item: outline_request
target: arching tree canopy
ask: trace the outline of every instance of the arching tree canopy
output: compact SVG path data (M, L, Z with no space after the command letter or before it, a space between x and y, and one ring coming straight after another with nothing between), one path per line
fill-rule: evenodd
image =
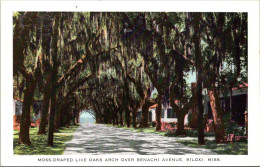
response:
M231 89L247 82L247 68L248 64L247 43L247 13L189 13L157 12L14 12L13 19L13 63L14 97L23 99L23 107L19 143L30 144L29 132L30 120L30 110L33 100L42 100L40 134L46 134L46 127L48 123L48 145L53 146L53 131L76 121L81 110L90 108L94 111L97 123L110 123L130 126L132 121L134 127L137 127L136 117L138 109L142 110L140 127L148 127L148 108L157 103L156 114L156 129L161 130L161 113L162 105L170 100L171 105L178 117L178 133L182 134L184 117L195 103L198 107L200 116L199 120L203 120L202 101L202 89L206 88L209 93L216 129L216 141L222 141L224 133L222 119L222 112L217 101L219 92L226 92ZM196 72L196 88L192 90L188 76L192 72ZM156 97L152 96L156 92ZM48 111L50 116L48 121Z

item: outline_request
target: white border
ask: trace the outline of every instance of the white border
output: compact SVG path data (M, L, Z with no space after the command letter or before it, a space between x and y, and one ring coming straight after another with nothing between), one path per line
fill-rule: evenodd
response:
M54 166L71 165L83 165L100 166L104 165L109 166L127 166L132 165L147 166L151 165L154 166L161 165L159 166L192 165L205 165L224 166L233 165L260 165L260 133L259 86L259 1L171 1L97 1L64 1L66 2L57 1L2 1L1 6L1 93L1 165L26 166L26 165L41 166L50 165ZM48 162L42 163L37 161L38 158L44 158L49 157L53 158L62 157L72 158L107 157L119 158L142 157L149 157L147 156L142 156L120 155L114 156L110 155L90 156L86 156L82 155L78 156L13 156L13 119L12 115L13 111L12 88L12 76L12 11L161 11L184 12L193 12L197 11L204 12L232 12L236 11L243 12L248 12L249 39L248 43L249 51L249 96L248 100L249 120L249 154L241 156L237 155L221 155L215 156L203 155L183 156L168 155L148 156L151 157L171 157L175 158L180 157L198 158L217 157L222 160L219 162L179 162L119 162L115 163L101 162L84 162L80 163L72 162Z

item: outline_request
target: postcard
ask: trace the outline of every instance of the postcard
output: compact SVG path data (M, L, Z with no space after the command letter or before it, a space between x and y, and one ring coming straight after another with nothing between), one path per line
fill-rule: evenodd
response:
M199 166L260 165L260 150L259 79L259 1L54 1L2 1L1 14L1 165L6 166L155 166Z

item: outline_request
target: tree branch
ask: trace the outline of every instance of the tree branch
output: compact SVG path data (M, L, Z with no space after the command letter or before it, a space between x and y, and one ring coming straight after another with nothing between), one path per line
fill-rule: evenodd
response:
M147 74L152 82L152 84L156 87L157 91L161 91L156 79L152 76L152 74L149 69L147 64L145 64L144 67L144 69Z
M70 89L66 95L66 97L77 89L79 86L84 84L93 74L92 73L88 75L79 81Z
M195 102L195 97L191 97L190 101L187 103L185 105L182 109L182 113L183 111L185 115L187 114Z
M58 79L57 84L59 86L75 71L83 65L83 62L87 60L87 56L85 53L74 65L70 67L64 75ZM95 57L100 55L101 54L106 53L104 52L109 52L118 48L122 46L118 46L116 47L108 49L110 50L105 50L98 53L93 56L90 57Z
M194 66L195 66L195 62L194 61L190 59L186 56L176 50L173 49L173 53L174 52L186 60L186 62Z

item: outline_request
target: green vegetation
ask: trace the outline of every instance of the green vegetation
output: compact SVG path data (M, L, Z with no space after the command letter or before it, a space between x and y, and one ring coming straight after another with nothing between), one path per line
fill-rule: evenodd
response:
M154 133L163 135L167 132L163 131L156 131L155 127L143 128L133 128L133 127L132 125L129 129L125 124L124 126L118 125L114 125L114 126L111 124L107 124L107 126L109 126L117 128L121 128L131 130L135 132L139 132L150 133Z
M198 148L203 148L210 149L210 150L219 154L240 155L247 155L248 153L248 143L246 142L236 142L230 143L216 144L216 142L215 141L205 140L205 145L199 145L197 141L198 140L178 140L177 142L191 147Z
M63 143L69 139L70 133L59 129L74 123L78 123L80 111L92 108L97 123L112 124L125 124L129 126L133 121L133 127L137 127L136 123L139 122L144 129L131 129L137 132L154 133L167 136L175 136L175 133L161 131L161 117L163 104L168 103L176 115L178 124L176 134L184 136L199 137L198 143L204 143L204 123L203 92L209 96L211 109L214 122L216 142L224 141L226 125L231 133L242 135L246 130L235 124L224 123L230 120L231 114L223 118L222 103L219 98L219 92L228 92L234 88L247 89L248 47L247 13L201 12L74 12L14 12L13 19L13 97L23 101L20 123L19 142L31 147L19 148L18 154L21 149L30 152L43 154L40 148L44 150L50 149L44 145L53 146L54 151L47 151L55 154L62 152ZM29 129L31 116L37 116L32 112L35 100L42 101L39 134L45 134L47 124L49 125L48 142L45 136L36 136L36 129ZM190 130L185 131L184 120L190 110L198 110L197 119L199 132ZM149 108L157 103L156 112L156 129L148 128ZM191 85L189 78L194 71L196 76L196 83ZM235 107L230 106L232 113L236 114ZM18 133L14 143L18 143ZM142 109L141 118L138 111ZM55 134L54 129L58 130Z
M21 155L61 155L63 152L65 148L66 142L70 141L73 137L72 133L79 127L77 126L71 126L68 128L62 128L57 131L54 134L55 145L52 147L46 145L47 141L47 135L37 135L38 129L39 128L30 128L30 132L31 146L28 146L23 144L19 145L18 143L19 137L19 131L14 131L14 138L13 142L14 148L14 154Z
M136 129L131 126L132 127L128 128L127 127L126 125L122 126L120 125L116 125L113 127L127 129L131 130L135 132L154 133L157 134L164 136L171 137L197 137L198 135L198 131L193 129L185 129L186 134L184 135L176 135L176 134L171 132L170 130L164 131L160 130L162 131L156 131L156 128L155 127L143 128L136 128ZM214 132L205 132L205 137L215 136ZM111 124L106 124L109 126L114 126Z
M158 134L163 136L172 137L176 137L177 139L177 142L191 147L198 148L202 148L209 149L219 154L241 155L247 155L248 153L248 145L247 141L228 143L217 144L214 140L205 140L205 145L199 145L197 139L188 140L184 140L178 139L178 138L189 137L195 137L197 138L198 134L197 130L191 130L193 129L185 130L186 134L187 135L181 135L177 136L176 134L169 131L156 131L156 127L142 128L138 128L136 129L132 127L128 128L125 126L116 125L113 127L127 129L131 130L135 132L152 133ZM205 137L215 136L214 132L205 132ZM107 125L110 126L114 126L111 124Z
M196 130L192 129L185 129L185 133L187 134L180 135L176 135L176 133L173 133L169 130L166 132L164 136L173 137L197 137L198 135L198 131L195 129ZM215 136L215 133L213 132L205 132L204 135L206 137Z
M133 130L136 132L153 133L158 134L160 135L164 135L163 136L167 133L164 131L156 131L156 128L154 127L150 127L148 128L141 128Z

